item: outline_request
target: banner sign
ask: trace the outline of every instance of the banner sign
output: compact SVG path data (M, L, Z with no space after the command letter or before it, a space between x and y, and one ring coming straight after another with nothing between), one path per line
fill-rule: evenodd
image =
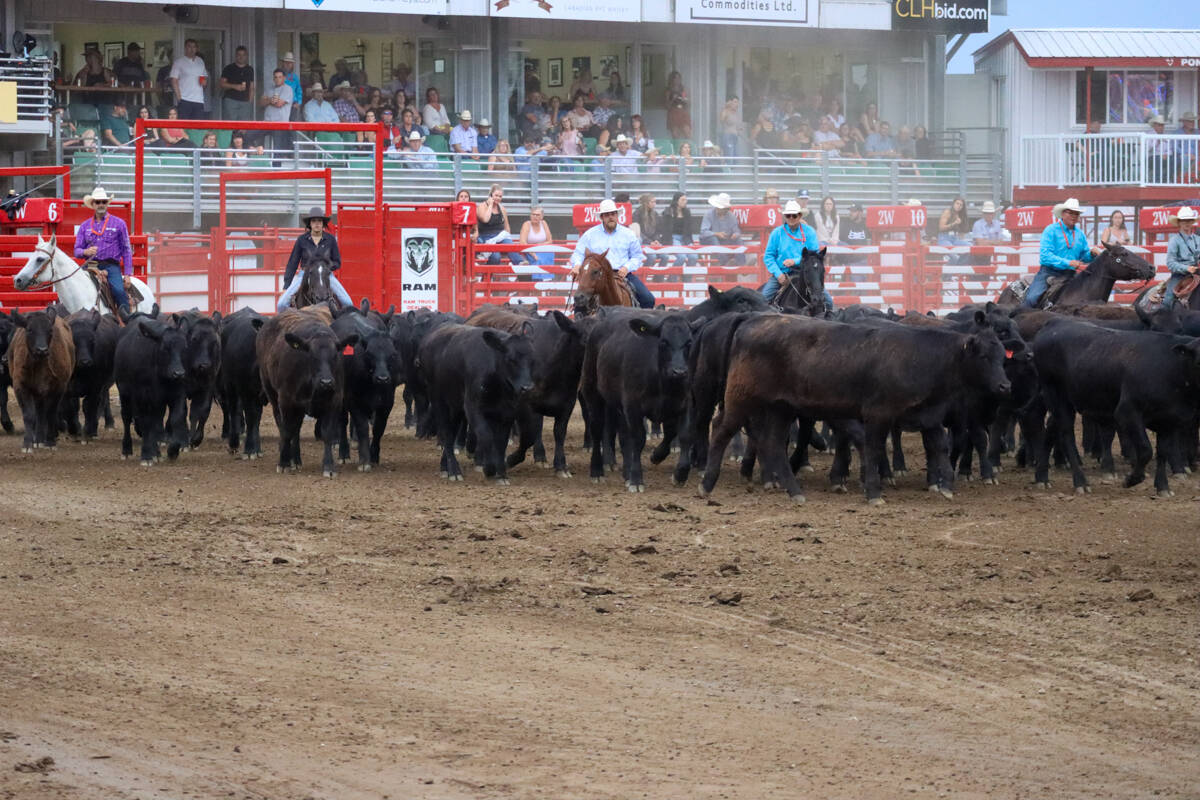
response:
M989 0L892 0L892 30L915 30L936 33L950 34L987 32L989 27Z
M870 229L880 231L905 231L913 229L923 229L927 221L927 214L924 206L915 206L903 205L901 206L869 206L866 210L866 226Z
M1182 206L1172 206L1168 207L1151 207L1141 209L1139 213L1139 227L1143 232L1156 233L1174 233L1177 229L1177 223L1172 223L1170 217L1177 214Z
M1029 206L1027 207L1015 207L1007 210L1005 216L1005 228L1014 233L1040 233L1055 221L1052 206Z
M589 228L601 223L599 212L599 202L590 204L577 204L572 207L572 225L577 229ZM627 203L617 204L618 214L618 224L627 225L632 221L632 203Z
M290 10L309 10L388 13L418 15L448 15L448 0L283 0L283 8Z
M745 25L765 25L791 27L817 27L817 0L675 0L675 21L690 23L715 23Z
M406 228L401 231L402 275L400 312L425 308L438 308L438 228Z
M490 15L496 17L511 17L558 20L582 20L639 22L642 16L641 0L489 0Z

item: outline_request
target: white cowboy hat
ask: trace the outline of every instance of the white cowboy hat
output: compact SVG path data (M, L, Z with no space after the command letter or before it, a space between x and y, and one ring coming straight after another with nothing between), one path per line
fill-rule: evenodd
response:
M1171 215L1168 219L1171 224L1177 224L1184 221L1195 221L1200 218L1200 212L1189 206L1182 206L1176 214Z
M710 196L706 202L712 207L716 209L728 209L731 204L730 194L723 192Z
M923 205L922 201L918 199L914 198L909 198L900 205L917 207Z
M460 121L468 121L468 122L472 120L472 113L468 110L464 110L460 112L459 117Z
M608 213L617 213L619 210L615 202L611 199L603 199L599 206L598 213L601 215Z
M486 118L482 118L477 124L477 128L487 128L491 127L490 121Z
M710 140L705 140L702 145L702 149L705 148L715 148L714 143Z
M795 199L789 199L785 205L783 212L785 215L794 214L804 214L804 207Z
M1165 125L1165 118L1161 115L1154 115L1147 121L1149 125L1153 125L1160 124Z
M286 51L281 59L282 62L291 62L295 63L296 59L292 51Z
M416 130L414 130L409 133L408 139L409 141L418 140L422 140L423 138L421 134Z
M615 138L614 143L617 144L624 142L628 142L632 141L624 134L620 134Z
M1063 202L1058 204L1053 207L1053 216L1057 218L1061 216L1064 211L1073 211L1081 214L1083 210L1076 198L1069 198Z
M314 92L319 91L324 91L323 85L319 82L314 82L310 88L310 90Z
M352 85L347 81L343 81L332 87L334 91L339 91L343 89L353 89Z
M981 207L981 213L996 213L996 208L994 202L990 201L985 201Z
M93 208L95 201L100 201L111 202L112 199L103 187L96 187L91 194L86 195L82 201L84 206L88 208Z
M1181 121L1190 121L1195 122L1197 119L1197 115L1193 112L1188 112L1184 113L1181 117Z

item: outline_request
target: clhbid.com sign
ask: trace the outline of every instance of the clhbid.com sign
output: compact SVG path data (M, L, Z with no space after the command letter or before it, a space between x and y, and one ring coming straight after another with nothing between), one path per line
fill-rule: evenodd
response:
M989 14L989 0L892 0L892 29L897 30L918 30L950 34L988 32Z

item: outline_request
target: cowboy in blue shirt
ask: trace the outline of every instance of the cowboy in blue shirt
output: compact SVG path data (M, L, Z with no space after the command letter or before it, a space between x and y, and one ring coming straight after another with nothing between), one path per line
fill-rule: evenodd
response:
M627 227L618 224L619 211L613 199L606 199L598 206L601 224L593 227L580 236L574 252L569 260L572 279L577 276L587 252L604 253L610 264L628 284L636 302L641 308L652 309L655 303L652 295L634 271L645 261L640 239Z
M788 200L783 213L785 222L771 233L764 255L764 264L771 275L761 290L767 302L773 302L778 294L786 275L801 264L805 251L818 251L820 247L815 229L802 220L803 208L796 200ZM829 292L824 292L825 311L832 311L833 301Z
M1169 238L1166 263L1172 275L1165 286L1162 304L1164 308L1171 308L1176 301L1175 288L1186 276L1195 276L1200 270L1200 236L1195 233L1197 222L1200 212L1188 206L1183 206L1170 220L1178 224L1180 231Z
M1023 302L1026 307L1035 307L1047 288L1047 282L1052 277L1069 275L1086 266L1103 249L1098 246L1090 246L1084 233L1078 225L1082 210L1076 198L1071 198L1054 207L1054 214L1060 219L1043 230L1040 246L1040 269L1027 290Z

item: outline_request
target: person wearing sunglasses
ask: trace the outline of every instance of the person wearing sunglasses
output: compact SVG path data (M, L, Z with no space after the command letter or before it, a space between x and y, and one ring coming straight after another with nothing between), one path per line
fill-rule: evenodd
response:
M805 251L819 251L820 246L815 229L802 220L804 208L795 200L789 200L783 210L784 223L771 233L764 255L764 261L770 275L762 290L763 297L770 302L774 300L789 273L801 264ZM832 297L825 291L825 310L832 310Z
M83 198L83 204L93 211L93 217L80 225L77 232L74 250L75 257L87 259L105 272L115 301L127 314L130 310L129 301L124 284L124 277L132 276L133 270L132 251L128 230L123 220L108 213L110 197L103 187L96 187L92 193Z

